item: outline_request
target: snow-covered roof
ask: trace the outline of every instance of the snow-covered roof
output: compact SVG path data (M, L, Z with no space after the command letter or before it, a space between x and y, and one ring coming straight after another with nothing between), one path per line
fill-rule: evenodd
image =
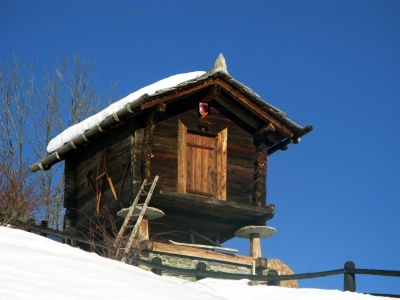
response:
M65 155L79 146L84 145L92 138L96 136L106 128L119 121L121 117L125 117L145 104L149 107L152 101L156 101L162 97L173 96L177 93L183 90L195 87L202 88L212 81L215 80L226 83L236 91L239 91L246 98L251 99L252 103L256 104L256 111L260 111L279 121L286 128L293 134L305 129L287 118L284 112L264 101L259 95L243 84L236 80L228 74L225 60L221 54L218 58L214 67L210 72L199 71L175 75L161 80L138 90L124 98L112 104L100 112L68 128L51 140L46 149L50 154L38 162L30 166L29 170L34 172L40 169L46 170L56 163L62 160Z
M156 82L140 89L112 104L98 113L68 128L51 140L47 147L47 151L50 153L57 150L59 148L84 133L91 128L99 124L107 118L126 106L126 104L131 104L133 107L143 94L147 94L150 96L157 94L158 91L173 87L181 83L198 77L206 73L203 71L186 73L174 75Z

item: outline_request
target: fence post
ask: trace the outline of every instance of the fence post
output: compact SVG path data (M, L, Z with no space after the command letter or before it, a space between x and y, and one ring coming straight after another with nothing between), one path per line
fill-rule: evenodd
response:
M47 220L42 220L40 224L41 227L43 227L47 228L48 224ZM47 237L47 234L45 233L40 233L41 236Z
M206 271L207 269L207 265L203 262L199 262L198 264L197 262L196 269L197 270L202 271ZM197 276L196 274L196 281L200 280L206 278L202 276Z
M36 222L35 223L35 219L31 218L30 217L27 221L27 225L30 226L34 226ZM27 229L27 232L34 232L30 229Z
M162 261L160 257L155 257L152 259L152 263L156 264L157 265L162 265ZM163 276L162 275L162 269L154 268L152 268L151 271L152 272L157 275Z
M344 291L356 292L356 287L355 274L350 272L349 273L349 269L355 269L355 263L351 261L349 261L345 263L344 268Z
M280 281L267 281L267 285L270 286L280 286ZM279 273L275 270L272 269L268 271L268 275L275 276L279 275L277 274Z

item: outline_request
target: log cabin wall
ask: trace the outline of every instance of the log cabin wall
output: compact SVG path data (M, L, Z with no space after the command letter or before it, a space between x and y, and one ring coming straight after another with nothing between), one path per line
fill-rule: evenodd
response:
M65 198L65 205L71 212L75 211L73 218L73 225L78 231L87 232L86 228L89 224L89 218L95 216L97 201L96 196L88 181L89 178L95 190L96 186L96 179L98 166L101 160L103 154L108 148L107 164L107 168L117 194L121 187L123 175L128 163L128 166L119 199L115 200L108 181L105 177L103 188L103 194L101 200L102 204L101 213L105 215L107 208L112 216L123 207L128 207L133 200L133 184L132 167L136 167L131 163L132 157L132 144L134 141L134 136L136 124L132 122L124 125L98 138L87 146L84 150L69 156L66 160L66 171L72 179L72 171L74 171L73 176L74 187L70 183L65 187L69 187L68 192Z
M238 117L217 102L213 100L209 102L208 129L205 134L215 136L224 129L228 127L227 152L227 179L226 200L243 204L252 205L254 163L256 156L256 148L253 142L254 129ZM158 185L161 189L169 191L177 191L178 166L178 119L187 127L189 133L203 134L198 125L200 117L198 113L198 105L200 97L196 96L192 96L173 103L167 104L165 112L158 116L152 139L151 152L152 150L151 171L152 177L156 175L160 176ZM265 206L265 198L263 203Z

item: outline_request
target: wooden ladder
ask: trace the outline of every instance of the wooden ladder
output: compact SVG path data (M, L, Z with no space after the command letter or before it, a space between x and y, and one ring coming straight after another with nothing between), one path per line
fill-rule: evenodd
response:
M137 220L134 226L129 239L125 247L126 248L120 248L124 250L124 254L120 262L125 262L126 260L134 239L138 230L142 220L147 208L149 202L153 193L159 177L160 176L156 175L153 182L147 183L147 179L144 180L140 189L131 207L117 236L114 243L114 247L118 247L117 246L121 239L123 234L128 226L129 221L132 215L133 215L134 209L141 196L147 196ZM147 193L145 190L145 187L151 185L150 189ZM117 258L118 256L119 249L118 250L116 256Z

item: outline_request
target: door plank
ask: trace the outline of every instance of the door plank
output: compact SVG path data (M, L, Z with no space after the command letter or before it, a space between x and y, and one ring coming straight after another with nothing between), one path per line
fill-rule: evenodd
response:
M225 129L218 133L217 142L217 199L222 200L226 200L226 181L227 159L227 128L225 128Z

